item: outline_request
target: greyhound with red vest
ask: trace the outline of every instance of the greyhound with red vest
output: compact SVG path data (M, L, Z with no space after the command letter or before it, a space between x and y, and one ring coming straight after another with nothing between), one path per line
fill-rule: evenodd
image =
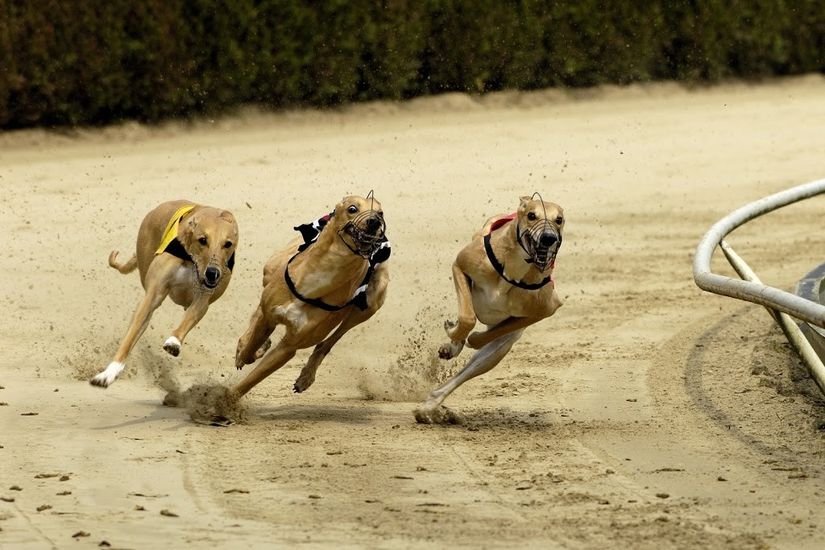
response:
M443 359L451 359L457 356L465 346L478 350L459 373L444 384L433 390L427 400L413 412L419 423L441 423L457 421L457 416L440 404L461 384L492 369L506 356L525 328L553 315L563 302L556 291L552 274L562 237L565 220L563 210L558 204L531 197L522 197L517 211L510 215L499 215L488 220L467 246L460 251L453 265L453 277L457 295L459 312L457 322L447 320L444 326L450 341L440 347L439 356ZM472 332L477 321L486 325L488 330Z

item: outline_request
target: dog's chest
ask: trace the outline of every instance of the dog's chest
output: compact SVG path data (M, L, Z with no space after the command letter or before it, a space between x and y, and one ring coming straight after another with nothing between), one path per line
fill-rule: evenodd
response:
M532 300L532 296L523 296L524 291L515 287L504 281L496 281L495 283L482 285L478 284L473 285L472 290L473 305L477 318L483 323L489 325L497 324L512 316L520 317L529 315L529 304Z
M197 284L197 279L195 270L193 266L186 262L175 271L170 284L169 291L170 297L176 304L187 304L192 302L194 295L194 291Z

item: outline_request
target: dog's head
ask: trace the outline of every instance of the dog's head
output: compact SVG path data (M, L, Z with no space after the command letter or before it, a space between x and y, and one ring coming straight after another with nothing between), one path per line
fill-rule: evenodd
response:
M335 207L334 215L330 220L334 230L338 233L346 245L355 253L368 258L384 239L386 226L384 219L384 213L380 202L370 193L366 198L354 195L345 197Z
M234 217L229 211L222 211L210 208L202 208L194 211L185 222L181 224L178 235L185 249L191 256L196 268L198 280L203 286L210 290L215 289L227 271L231 271L238 240L238 227Z
M544 271L553 266L557 254L562 241L562 234L565 221L563 209L557 204L530 197L522 196L520 200L517 216L518 223L517 227L519 243L530 256L530 260L540 271Z

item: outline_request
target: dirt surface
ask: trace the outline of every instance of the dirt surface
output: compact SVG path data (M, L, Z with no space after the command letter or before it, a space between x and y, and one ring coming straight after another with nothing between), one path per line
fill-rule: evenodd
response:
M480 99L453 94L401 104L369 104L336 112L246 113L220 120L149 128L133 125L58 134L32 131L0 135L0 217L3 237L0 348L0 544L2 548L97 547L105 542L119 548L311 546L344 547L823 548L825 406L764 310L698 291L691 279L693 249L710 224L736 207L781 189L825 176L825 79L813 76L752 86L735 84L691 91L669 84L568 93L498 94ZM223 428L194 423L183 409L162 407L163 385L176 378L181 388L229 385L241 377L233 368L234 348L259 297L262 266L270 254L293 236L292 227L328 211L342 195L372 190L382 202L394 248L388 301L375 319L348 335L323 363L315 385L303 395L290 391L306 351L253 390L243 403L246 422ZM515 210L519 196L537 191L566 208L567 228L555 275L566 304L554 317L531 328L498 368L460 388L446 403L467 419L459 426L418 426L410 412L431 387L461 366L468 353L449 363L434 359L445 319L456 314L449 266L456 252L489 215ZM237 266L230 288L190 335L178 359L160 349L182 314L172 303L163 304L128 362L126 374L106 391L85 382L108 363L142 293L136 274L123 277L105 264L110 250L131 251L141 218L156 203L179 197L233 210L242 229ZM822 259L822 199L782 210L735 233L729 241L766 282L786 289ZM718 257L716 270L731 273Z

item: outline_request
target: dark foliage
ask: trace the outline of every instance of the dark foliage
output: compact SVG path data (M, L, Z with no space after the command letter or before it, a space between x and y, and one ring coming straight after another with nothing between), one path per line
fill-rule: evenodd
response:
M247 102L276 106L326 105L380 98L396 99L448 91L483 92L508 88L525 89L669 79L707 82L729 77L754 78L825 70L825 10L819 0L490 0L143 0L74 0L0 0L0 129L38 125L100 124L126 118L153 121L163 118L215 112Z

